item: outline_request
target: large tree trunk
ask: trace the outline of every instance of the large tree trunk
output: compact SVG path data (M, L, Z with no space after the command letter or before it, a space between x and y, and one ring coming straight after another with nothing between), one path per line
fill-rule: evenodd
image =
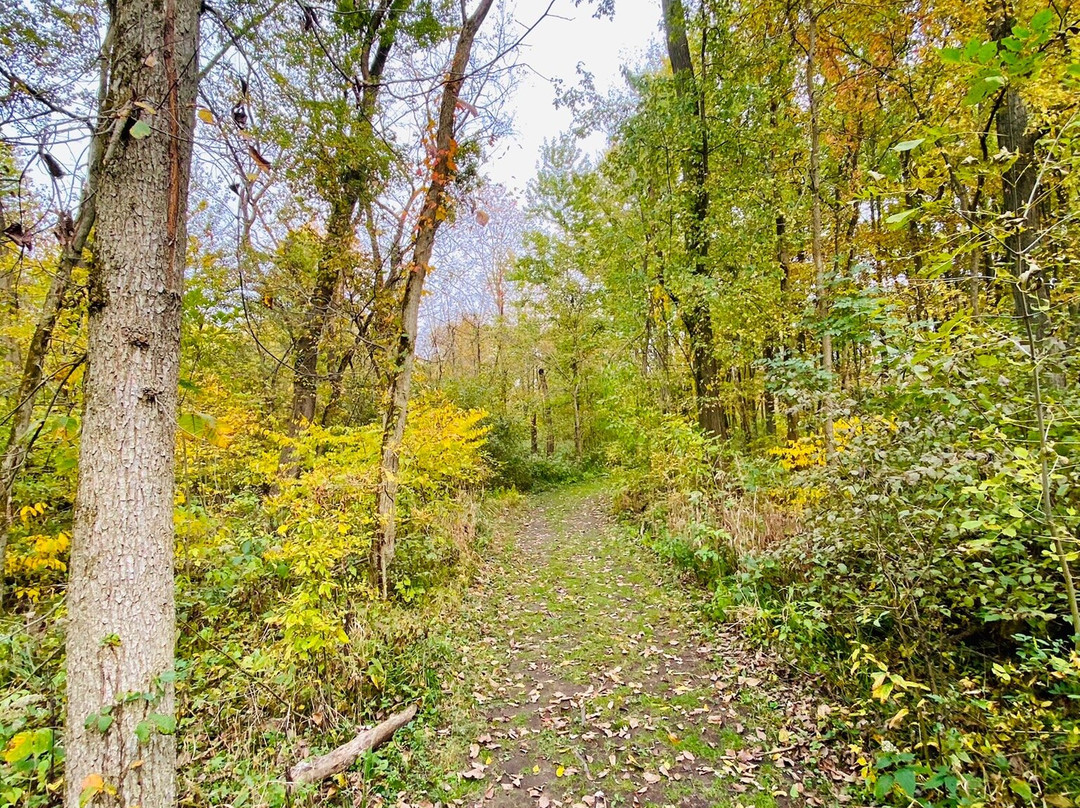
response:
M708 263L709 244L707 221L709 205L708 181L708 133L703 89L696 80L686 30L686 14L681 0L661 0L668 55L672 68L677 96L686 108L687 125L692 127L697 139L683 161L682 178L691 200L684 237L686 250L693 267L694 282L682 318L691 342L690 357L699 427L710 437L721 436L725 430L718 394L719 368L714 355L714 330L704 281L709 276Z
M186 212L198 77L199 0L118 0L110 5L113 48L108 56L109 88L102 121L124 111L133 100L156 105L157 114L143 117L152 130L144 136L130 127L102 169L98 188L95 251L90 275L87 379L67 604L66 806L79 808L84 791L115 790L111 805L171 808L175 803L175 741L168 723L174 712L173 686L161 676L173 669L175 640L173 499L181 304L186 241ZM135 729L146 720L161 728L141 743ZM151 699L126 699L130 693L152 693Z
M393 359L383 431L377 490L377 516L371 556L371 568L385 598L388 590L388 570L394 554L396 537L396 509L400 448L404 435L418 327L419 306L437 232L446 214L446 191L456 176L455 154L457 146L454 136L456 109L475 37L494 1L480 0L480 4L471 16L463 20L448 75L444 84L435 136L435 155L428 187L418 220L412 258L401 306L398 338L390 350Z

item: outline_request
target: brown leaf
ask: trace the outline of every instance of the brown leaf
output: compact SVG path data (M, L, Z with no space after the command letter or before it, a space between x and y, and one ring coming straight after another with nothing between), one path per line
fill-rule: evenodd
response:
M24 248L28 251L32 251L34 243L32 233L25 231L21 223L17 222L12 222L2 233L19 247Z
M66 176L66 172L55 158L47 152L41 150L40 155L51 177L60 179Z
M248 149L249 154L260 170L264 171L268 173L272 170L272 165L254 146L249 144Z

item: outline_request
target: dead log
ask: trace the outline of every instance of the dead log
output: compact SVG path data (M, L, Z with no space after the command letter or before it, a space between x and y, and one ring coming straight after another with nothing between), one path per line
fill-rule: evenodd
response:
M288 771L288 779L290 783L310 784L319 782L348 768L362 753L376 748L389 740L397 730L409 723L416 716L417 706L414 704L388 718L374 727L362 731L351 740L326 754L308 758L292 766Z

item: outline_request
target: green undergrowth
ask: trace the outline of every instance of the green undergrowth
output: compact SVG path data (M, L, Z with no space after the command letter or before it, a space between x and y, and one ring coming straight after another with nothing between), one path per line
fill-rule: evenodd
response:
M649 546L706 592L706 613L718 620L737 618L755 640L780 650L798 667L822 681L835 708L828 720L859 762L866 799L876 804L933 808L1046 805L1063 808L1080 804L1080 654L1073 647L1060 560L1040 518L1038 459L1029 448L1028 403L1022 392L1002 403L999 384L1024 388L1023 368L1008 367L977 334L954 335L952 353L935 353L937 336L916 338L909 354L882 357L896 384L836 422L837 456L827 464L820 435L743 450L711 444L678 418L652 419L634 431L650 437L620 445L620 512ZM1070 533L1076 527L1078 467L1061 453L1075 442L1075 421L1064 419L1053 424L1055 492ZM1055 388L1062 412L1077 412L1075 390Z
M379 598L367 572L380 427L313 427L291 445L299 475L274 480L282 437L247 423L243 412L209 421L181 447L184 474L176 502L177 549L176 584L178 642L176 668L179 804L184 806L320 804L341 805L392 795L416 778L436 779L445 762L431 758L432 733L448 707L443 685L461 644L453 636L455 616L490 541L490 531L519 496L482 487L490 470L480 451L487 431L484 412L460 409L438 397L419 401L406 436L392 596ZM58 805L62 802L64 685L63 622L63 572L67 559L70 506L57 490L54 506L25 509L9 555L9 583L15 583L17 603L0 624L0 803L32 808ZM419 717L382 752L365 758L355 769L314 789L286 795L286 769L308 755L324 752L351 738L356 730L410 704L419 705Z

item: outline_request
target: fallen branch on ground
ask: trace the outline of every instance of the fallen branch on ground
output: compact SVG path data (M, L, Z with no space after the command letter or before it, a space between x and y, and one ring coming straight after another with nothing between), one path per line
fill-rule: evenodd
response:
M363 730L351 740L326 754L305 759L288 769L288 778L290 783L315 783L345 770L364 752L375 749L390 739L396 731L407 724L416 716L417 705L411 705L407 708L391 716L371 729Z

